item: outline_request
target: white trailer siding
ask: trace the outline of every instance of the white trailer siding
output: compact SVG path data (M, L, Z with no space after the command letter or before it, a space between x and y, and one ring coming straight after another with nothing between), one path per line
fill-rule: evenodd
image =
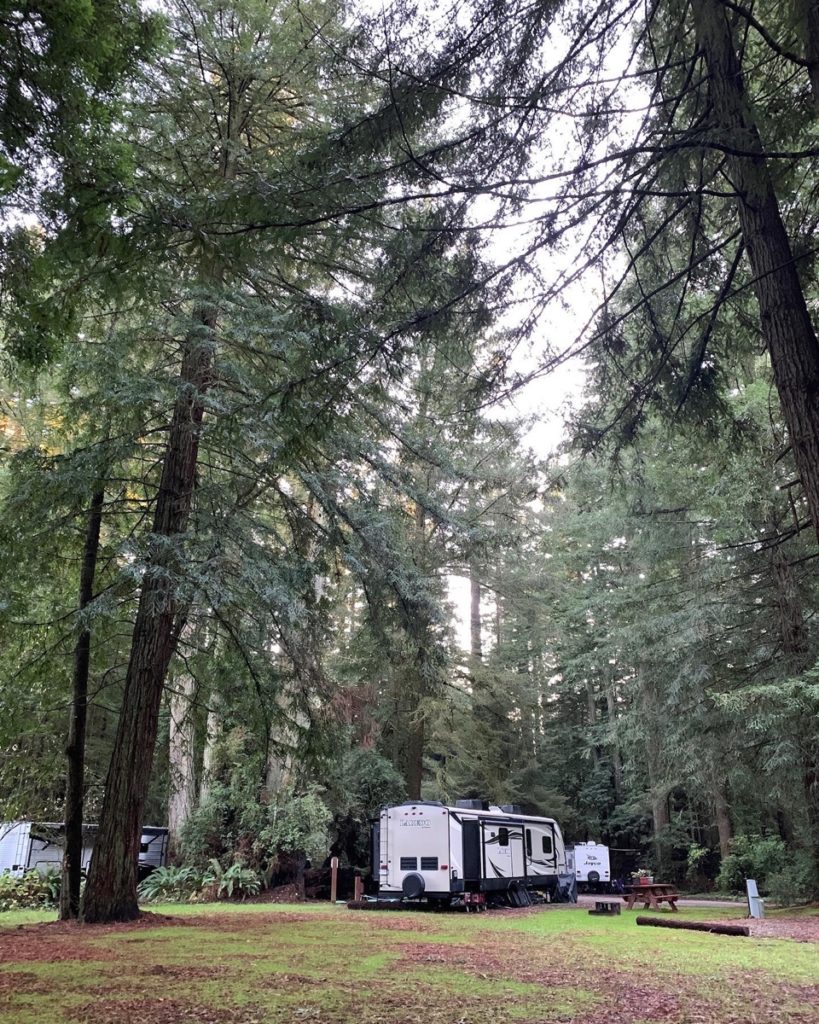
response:
M0 822L0 873L7 871L19 878L25 871L36 869L42 873L61 869L63 857L63 823L25 822ZM167 842L168 830L163 827L145 826L141 836L139 860L140 875L144 875L154 868L165 864L167 856ZM97 825L83 825L82 869L88 871L97 830Z
M559 827L552 819L508 813L496 807L483 810L418 802L382 809L374 852L378 857L379 892L385 895L403 895L413 899L421 878L420 890L427 898L447 898L466 891L495 891L507 889L513 883L533 888L555 889L559 875L565 873L565 850Z
M441 806L417 804L383 809L381 817L381 851L380 874L381 888L402 893L405 878L410 874L420 875L424 881L424 888L427 893L449 892L449 860L450 842L448 814Z
M27 869L31 841L30 836L31 822L2 822L0 826L0 873L8 872L16 876L20 875Z
M596 888L606 890L611 883L609 848L605 845L593 842L575 843L570 861L573 865L574 874L579 888L584 889L592 889Z

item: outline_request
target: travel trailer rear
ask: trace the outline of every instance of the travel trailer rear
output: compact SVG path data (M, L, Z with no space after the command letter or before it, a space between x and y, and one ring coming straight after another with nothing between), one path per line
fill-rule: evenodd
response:
M566 895L562 887L568 882L563 838L557 822L552 818L524 815L513 805L491 806L476 800L460 800L454 807L431 801L419 801L383 808L373 831L373 877L378 880L378 895L382 898L420 899L448 903L465 894L507 892L513 890L540 890L553 899Z
M567 848L567 861L570 871L573 871L579 892L609 892L611 885L610 862L609 847L593 842L584 842Z

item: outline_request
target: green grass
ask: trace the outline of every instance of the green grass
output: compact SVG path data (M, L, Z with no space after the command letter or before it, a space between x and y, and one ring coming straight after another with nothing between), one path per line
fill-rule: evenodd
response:
M173 905L151 908L175 921L114 929L39 929L0 933L0 1024L174 1024L192 1019L222 1024L340 1024L348 1021L363 1024L558 1024L563 1021L622 1024L701 1021L723 1024L785 1020L794 1015L801 1024L819 1024L819 945L779 939L754 939L636 927L633 913L595 918L576 908L478 915L353 912L326 905ZM738 918L741 908L699 908L680 911L679 919ZM6 926L54 919L46 912L12 912L0 916Z

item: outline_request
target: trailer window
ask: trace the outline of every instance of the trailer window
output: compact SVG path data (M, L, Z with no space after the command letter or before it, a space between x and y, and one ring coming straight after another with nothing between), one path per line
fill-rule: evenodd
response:
M498 833L498 842L499 846L504 847L509 846L509 832L508 828L504 827L500 827Z
M550 855L553 853L553 845L551 836L547 835L542 835L542 841L543 853Z
M526 852L527 856L531 859L532 855L532 838L531 829L526 828L525 832L526 842Z
M417 857L400 857L400 870L415 870L417 867Z

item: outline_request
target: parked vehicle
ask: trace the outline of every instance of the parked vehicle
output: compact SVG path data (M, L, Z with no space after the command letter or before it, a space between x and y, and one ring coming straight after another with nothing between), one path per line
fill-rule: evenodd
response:
M569 870L573 872L577 884L578 892L586 892L605 893L611 891L610 852L607 846L594 842L577 843L572 847L568 847L566 853Z
M567 875L563 837L557 822L550 818L523 815L515 805L491 806L479 800L458 800L454 807L431 801L419 801L383 808L378 821L373 827L373 878L378 880L378 896L382 899L424 900L446 904L465 898L466 894L541 891L550 899L571 898L574 877Z
M62 865L64 825L60 823L18 821L0 823L0 873L8 871L15 877L21 877L26 871L35 869L43 873L50 870L59 870ZM156 867L163 866L167 861L168 828L144 825L141 836L139 860L139 879L146 876ZM84 871L88 870L98 826L94 824L83 824L83 839L82 867Z

